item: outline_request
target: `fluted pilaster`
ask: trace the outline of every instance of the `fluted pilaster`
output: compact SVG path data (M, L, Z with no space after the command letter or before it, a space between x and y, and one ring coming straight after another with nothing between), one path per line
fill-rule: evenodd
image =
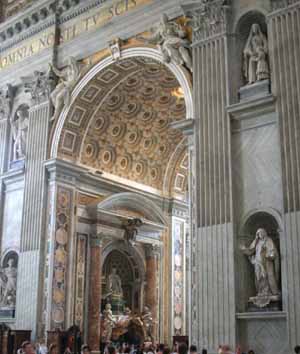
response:
M45 210L47 194L44 162L47 156L47 149L49 125L49 115L50 109L49 100L35 106L30 109L26 152L25 184L24 191L24 203L21 236L21 243L18 273L17 296L16 312L17 324L17 328L28 329L33 329L32 334L35 338L39 307L41 304L42 293L41 292L42 273L40 269L43 265L43 244L43 238L45 231L45 219L46 215Z
M228 47L227 28L229 9L225 1L216 0L198 5L192 4L189 10L185 8L187 15L191 18L194 29L193 36L193 63L195 130L195 164L193 173L195 180L193 186L197 205L196 216L197 223L196 229L192 234L192 285L192 297L191 302L192 342L215 353L220 344L229 344L231 348L235 348L235 305L233 227L232 202L230 121L226 111L228 103L228 54Z
M298 275L300 271L299 257L300 247L299 227L300 223L300 146L299 141L300 122L299 118L300 112L300 65L299 61L300 53L300 1L280 2L274 1L276 11L268 16L270 48L270 56L272 63L272 85L274 94L277 98L277 107L281 144L282 168L284 207L284 236L281 241L282 257L286 275L283 279L283 288L287 290L283 295L283 305L288 314L290 344L291 348L300 342L300 284Z

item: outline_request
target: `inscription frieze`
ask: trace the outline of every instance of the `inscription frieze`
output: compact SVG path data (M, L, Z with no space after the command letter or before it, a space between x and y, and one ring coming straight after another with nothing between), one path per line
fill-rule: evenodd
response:
M71 25L67 23L61 26L59 42L60 45L64 44L87 32L101 28L103 26L115 18L120 16L140 6L151 3L154 0L115 0L112 4L103 6L92 15L82 18ZM45 49L52 47L55 43L55 30L53 27L52 29L45 31L35 38L6 52L0 54L0 70L7 68L39 53Z

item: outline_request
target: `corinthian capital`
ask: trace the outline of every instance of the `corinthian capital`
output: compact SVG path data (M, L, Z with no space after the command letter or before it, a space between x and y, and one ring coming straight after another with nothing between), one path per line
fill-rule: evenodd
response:
M299 0L271 0L272 10L276 10L287 7L296 3L299 3Z
M14 92L13 87L9 84L4 87L0 89L0 120L4 119L8 119L11 112L13 102Z
M188 22L191 26L193 30L193 40L195 41L204 40L219 34L226 32L227 28L227 17L228 11L230 7L228 4L229 0L203 0L198 3L194 3L181 6L186 16L190 19Z
M50 94L53 88L54 84L54 80L50 72L45 73L38 71L34 71L34 73L30 76L23 77L21 78L25 92L29 93L34 104L38 104L50 99Z

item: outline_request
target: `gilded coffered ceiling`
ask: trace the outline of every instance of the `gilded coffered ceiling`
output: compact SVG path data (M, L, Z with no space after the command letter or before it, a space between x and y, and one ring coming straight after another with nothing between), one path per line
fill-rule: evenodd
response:
M187 175L185 139L179 131L169 128L169 123L186 118L186 111L184 99L176 94L180 85L175 77L164 64L142 57L137 57L130 59L122 60L111 65L96 75L81 92L72 105L61 136L59 152L60 157L104 172L108 175L116 176L152 187L161 191L167 188L170 193L170 183L177 186L177 193L186 191ZM176 172L180 173L181 177L176 177Z

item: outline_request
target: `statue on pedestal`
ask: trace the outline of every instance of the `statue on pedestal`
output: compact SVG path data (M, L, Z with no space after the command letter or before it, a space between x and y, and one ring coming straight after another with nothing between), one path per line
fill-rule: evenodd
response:
M121 279L117 273L117 272L116 268L112 268L112 273L108 276L107 283L107 295L118 296L123 297L123 295L122 284Z
M191 72L193 68L192 62L192 58L190 52L190 44L187 38L187 33L179 24L174 21L169 21L167 14L163 14L159 25L153 32L152 36L147 38L141 37L137 37L146 42L156 44L160 50L163 56L165 62L169 63L172 59L177 65L185 65Z
M10 122L12 131L13 143L13 161L15 161L19 159L24 158L26 153L26 148L27 136L29 121L28 110L23 107L18 109L16 113L17 119L13 120L11 117Z
M253 264L255 273L255 283L257 294L257 296L250 298L250 302L261 308L265 307L270 304L271 301L280 301L279 280L280 274L279 255L278 251L272 239L267 234L266 229L261 228L256 231L256 237L249 247L241 246L241 250L245 255L249 257L250 262Z
M268 44L266 36L262 32L259 24L253 24L243 52L244 59L243 60L243 70L245 78L248 84L252 84L258 81L269 79L270 75L268 59Z
M16 303L16 299L17 277L17 268L15 267L14 260L13 258L9 258L7 263L8 265L6 268L0 269L0 307L14 307Z

